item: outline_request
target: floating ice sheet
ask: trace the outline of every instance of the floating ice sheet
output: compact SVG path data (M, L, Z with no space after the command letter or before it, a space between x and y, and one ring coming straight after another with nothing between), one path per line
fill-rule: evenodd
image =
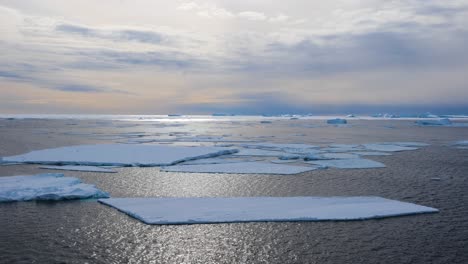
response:
M99 199L101 203L111 206L147 224L165 225L170 224L199 224L245 222L272 222L301 221L323 221L332 220L336 221L373 219L406 215L438 212L437 209L429 207L377 197L364 197L247 197L225 198L121 198Z
M210 147L186 147L162 145L139 145L117 144L102 144L100 145L82 145L40 150L30 152L25 154L2 158L7 162L16 162L42 164L75 165L112 165L135 166L155 166L172 165L184 161L218 156L238 152L234 149Z
M21 176L14 176L0 177L0 202L39 200L61 200L74 199L97 198L105 198L110 196L106 193L98 189L93 185L82 183L80 179L70 177L66 177L62 174L50 174L44 174Z
M275 157L279 157L284 155L286 153L279 151L268 150L260 149L240 149L238 152L233 154L235 156L256 156Z
M379 162L371 160L365 159L337 159L333 160L315 160L307 162L308 163L309 163L326 167L330 167L344 169L355 169L376 168L381 168L385 167L385 165Z
M390 152L407 151L412 150L416 150L419 148L413 147L408 147L399 145L395 145L384 143L375 143L373 144L363 144L364 147L368 150L379 151Z
M327 124L347 124L347 120L346 119L334 118L336 119L331 119L327 120Z
M183 172L206 173L219 173L242 174L296 174L317 169L317 167L305 166L296 166L279 164L275 164L263 162L240 162L236 163L210 164L183 165L179 165L164 167L162 169L163 171L176 172Z
M40 166L39 168L43 169L60 170L74 171L93 172L111 173L115 173L118 171L111 170L107 168L103 168L95 166L80 166L66 165L64 166Z

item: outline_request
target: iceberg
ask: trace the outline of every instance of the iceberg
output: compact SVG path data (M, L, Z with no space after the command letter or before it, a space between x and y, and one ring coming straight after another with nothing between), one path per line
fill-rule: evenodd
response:
M55 165L88 165L92 166L107 165L132 166L161 166L177 164L184 161L207 158L236 153L237 149L232 149L212 147L189 147L162 145L139 145L117 144L101 144L97 145L82 145L40 150L16 156L4 157L3 160L7 162L14 162L40 164Z
M103 168L95 166L78 166L66 165L64 166L40 166L39 168L43 169L58 170L76 171L91 172L114 173L118 172L117 171L108 169L109 168Z
M334 118L336 119L331 119L327 120L327 124L347 124L347 120L346 119Z
M161 225L182 224L202 224L225 223L256 222L281 222L304 221L335 221L358 220L392 217L407 215L438 212L437 209L410 203L370 196L359 196L355 197L244 197L222 198L123 198L98 199L100 203L113 207L122 212L147 224Z
M64 200L75 199L98 198L105 198L109 197L108 193L101 191L93 185L82 183L80 179L69 177L64 177L63 174L49 173L45 174L18 176L12 176L0 177L0 202L24 201L37 200Z
M356 169L379 168L383 168L386 166L385 165L379 162L371 160L365 159L335 159L331 160L314 160L306 162L308 163L325 167L330 167L342 169Z
M162 171L173 172L181 172L204 173L217 173L240 174L296 174L317 169L317 167L307 166L296 166L270 163L260 162L237 162L235 163L202 164L186 165L179 165L163 167L161 169Z

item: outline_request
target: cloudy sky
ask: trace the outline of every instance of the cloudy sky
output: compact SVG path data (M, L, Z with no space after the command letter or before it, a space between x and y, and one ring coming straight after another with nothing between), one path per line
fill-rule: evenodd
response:
M0 0L0 113L113 113L126 114L203 113L222 112L244 114L271 113L326 113L425 112L468 113L468 0L347 0L325 1L301 0L281 1L247 0L227 1L85 0Z

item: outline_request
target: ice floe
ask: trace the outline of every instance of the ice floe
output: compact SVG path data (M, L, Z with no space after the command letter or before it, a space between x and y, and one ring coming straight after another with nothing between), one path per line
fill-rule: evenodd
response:
M40 166L39 168L43 169L58 170L75 171L92 172L111 173L116 173L117 171L106 168L99 167L95 166L80 166L67 165L63 166Z
M70 177L66 177L62 174L58 174L48 173L49 174L44 174L20 176L14 176L0 177L0 202L19 201L42 200L62 200L75 199L98 198L105 198L110 196L107 193L100 190L93 185L82 183L80 179Z
M182 172L205 173L217 173L240 174L296 174L317 169L317 167L305 166L295 166L289 165L275 164L263 162L237 162L233 163L209 164L182 165L179 165L163 167L162 166L161 170L171 172Z
M327 120L327 124L347 124L347 120L346 119L334 118L336 119L331 119Z
M452 125L452 122L447 118L440 118L442 119L438 119L432 120L434 119L424 120L419 120L415 121L415 123L421 126L448 126Z
M325 167L329 167L343 169L356 169L379 168L383 168L386 166L385 165L379 162L371 160L365 159L358 159L354 158L352 159L343 159L321 160L316 160L308 161L307 163L318 165Z
M371 144L363 144L364 147L368 150L378 151L389 152L407 151L412 150L416 150L419 148L413 147L409 147L384 143L373 143Z
M3 160L7 162L15 162L41 164L72 165L89 165L93 166L106 165L137 166L158 166L171 165L189 160L214 157L222 155L231 154L238 151L235 149L231 149L211 147L187 147L160 145L138 145L116 144L102 144L98 145L86 145L72 146L49 149L39 150L16 156L4 157Z
M99 202L115 208L147 224L163 225L174 224L200 224L246 222L275 222L308 221L330 221L361 220L427 213L436 213L437 209L420 205L377 197L357 196L359 197L244 197L222 198L121 198L99 199Z

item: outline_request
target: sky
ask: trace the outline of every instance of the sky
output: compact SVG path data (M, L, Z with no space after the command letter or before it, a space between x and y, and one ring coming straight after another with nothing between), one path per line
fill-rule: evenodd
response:
M0 0L0 113L9 114L72 114L205 114L214 113L261 114L313 113L318 114L351 113L420 113L427 112L452 114L468 112L468 0L345 0L325 1L303 0L280 1L248 0L227 1L87 0Z

